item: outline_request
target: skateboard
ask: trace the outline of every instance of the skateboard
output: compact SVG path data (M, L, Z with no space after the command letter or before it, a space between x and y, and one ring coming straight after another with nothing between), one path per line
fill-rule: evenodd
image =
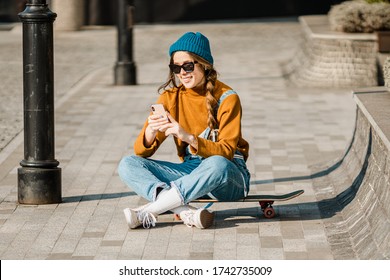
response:
M278 195L248 195L247 197L231 202L258 202L263 212L265 218L271 219L276 215L273 205L275 201L286 201L294 198L299 196L304 193L304 190L298 190L289 193ZM205 203L209 203L226 202L224 201L219 201L215 199L209 198L201 198L191 201L194 202Z

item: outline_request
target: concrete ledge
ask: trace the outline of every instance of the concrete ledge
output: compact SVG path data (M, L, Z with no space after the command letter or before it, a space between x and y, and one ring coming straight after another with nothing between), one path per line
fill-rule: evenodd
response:
M338 162L338 168L326 176L316 179L313 184L321 213L324 220L327 236L335 259L390 259L390 146L389 142L390 130L389 120L390 92L384 87L370 88L354 90L354 99L357 104L356 128L352 141L345 154ZM318 169L327 168L323 166L316 166L312 168Z
M299 20L302 27L303 39L301 46L292 60L282 66L283 72L290 82L298 86L327 87L332 87L341 88L377 86L379 78L378 76L377 39L376 34L354 33L355 34L331 31L327 15L318 15L316 16L301 16Z
M390 91L385 87L378 87L374 88L370 88L354 90L354 99L358 107L362 112L367 119L386 147L387 151L390 151Z
M377 37L375 33L353 33L339 32L331 30L328 19L327 15L312 15L310 16L301 16L299 19L300 24L305 31L311 38L330 39L346 40L369 41L377 41Z

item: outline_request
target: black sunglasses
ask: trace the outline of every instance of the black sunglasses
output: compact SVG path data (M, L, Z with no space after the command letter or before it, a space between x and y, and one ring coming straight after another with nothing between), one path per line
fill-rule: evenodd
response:
M181 70L182 67L185 72L189 73L194 71L195 64L199 63L196 61L192 62L187 62L181 65L171 64L169 64L169 67L172 72L176 74L179 74Z

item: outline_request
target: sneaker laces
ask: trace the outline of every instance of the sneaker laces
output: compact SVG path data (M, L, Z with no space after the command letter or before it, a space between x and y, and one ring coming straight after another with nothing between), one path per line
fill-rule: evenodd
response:
M148 212L140 211L141 212L137 212L137 217L138 219L142 224L144 228L149 228L152 226L154 227L156 223L157 219L156 218L153 214Z
M186 227L193 227L195 225L194 218L195 210L194 212L191 208L190 210L184 211L180 214L181 219L182 219L184 224L188 226Z

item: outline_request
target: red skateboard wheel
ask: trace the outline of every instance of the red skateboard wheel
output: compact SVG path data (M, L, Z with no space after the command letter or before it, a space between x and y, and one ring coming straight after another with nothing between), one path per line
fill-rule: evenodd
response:
M266 218L270 218L269 219L274 217L275 215L275 209L274 211L273 207L268 207L264 209L264 215Z

